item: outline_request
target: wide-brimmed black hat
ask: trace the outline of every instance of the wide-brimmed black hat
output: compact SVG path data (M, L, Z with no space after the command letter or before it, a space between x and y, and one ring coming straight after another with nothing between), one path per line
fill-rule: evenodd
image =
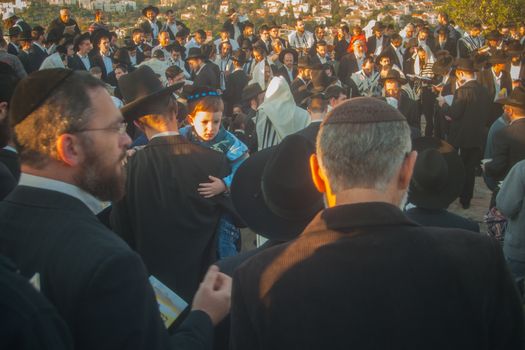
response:
M505 64L509 62L510 61L510 57L507 54L502 51L498 50L493 55L492 54L488 60L489 63L492 64Z
M248 84L244 89L243 88L241 100L244 101L249 101L254 98L258 96L260 94L264 92L259 84L259 83Z
M373 31L378 30L383 30L385 29L385 25L381 22L376 22L372 28Z
M441 75L443 76L449 73L450 69L452 66L454 62L454 58L449 54L444 55L440 56L434 64L433 63L432 69L433 73L437 75Z
M332 76L332 77L328 76L323 68L323 65L318 65L320 66L313 67L311 73L311 79L309 87L310 92L317 93L324 92L326 88L335 82L337 78Z
M187 57L185 59L186 61L190 59L203 59L203 61L206 57L201 48L193 47L189 49Z
M309 156L315 152L315 146L307 139L299 135L291 135L283 139L279 145L257 152L246 160L237 171L231 186L231 195L235 208L247 226L255 232L269 239L284 241L292 239L302 232L306 226L323 207L322 195L317 191L311 179L309 165Z
M297 64L298 68L304 68L308 69L311 68L310 62L308 56L302 56L297 59Z
M252 50L253 48L252 42L248 39L244 39L241 44L241 50Z
M9 28L8 32L8 36L11 37L19 35L21 32L20 28L16 26L17 27L13 27Z
M508 44L507 50L506 53L511 57L515 57L523 55L524 49L520 42L516 40Z
M499 99L495 102L503 105L507 105L521 108L525 108L525 87L521 86L518 86L511 92L510 96L505 98Z
M146 16L147 11L150 10L151 10L156 13L157 16L160 12L159 8L155 6L151 5L146 6L148 7L143 8L141 12L143 16Z
M456 70L460 70L472 72L477 72L478 70L475 66L473 60L468 58L460 58L456 59L455 64Z
M449 144L439 139L430 137L422 137L413 140L413 149L417 151L418 155L408 193L408 201L418 207L428 209L445 209L461 194L466 176L464 167L460 157L455 149Z
M401 74L398 70L394 69L389 69L384 77L380 78L380 82L383 83L387 80L394 80L398 81L400 85L403 85L407 83L407 80L401 76Z
M232 61L235 61L241 64L245 64L247 61L246 53L244 51L240 50L233 52L231 56Z
M127 121L134 121L145 115L165 112L166 105L169 103L170 94L184 86L184 82L177 83L168 87L164 87L158 77L150 67L146 66L142 66L131 72L122 76L118 82L120 91L126 104L121 109L122 114Z
M18 36L19 41L32 41L33 39L31 33L32 32L24 31L20 33L19 38Z
M488 33L487 34L485 37L486 40L500 40L502 36L501 36L500 32L496 30L493 30Z
M294 64L297 63L298 63L298 55L297 51L293 49L288 48L283 50L279 53L279 57L278 58L281 63L284 63L284 56L289 53L293 55Z

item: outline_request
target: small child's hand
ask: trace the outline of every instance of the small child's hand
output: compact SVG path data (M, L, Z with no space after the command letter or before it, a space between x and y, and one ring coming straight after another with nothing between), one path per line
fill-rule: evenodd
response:
M210 175L209 178L211 182L199 184L198 192L201 195L205 198L210 198L226 191L227 190L226 186L222 180L218 178L214 177Z

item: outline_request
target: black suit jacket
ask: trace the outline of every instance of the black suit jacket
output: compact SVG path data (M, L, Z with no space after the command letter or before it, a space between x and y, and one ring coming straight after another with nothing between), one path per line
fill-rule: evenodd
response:
M202 68L200 72L195 76L194 81L194 86L206 86L211 87L215 89L220 89L220 69L218 69L218 66L211 62L207 62Z
M399 100L398 110L404 115L407 120L408 124L413 127L418 128L420 127L420 111L419 104L416 100L411 99L405 91L401 90L400 101Z
M148 281L148 274L139 256L135 253L118 237L101 224L95 215L79 199L58 192L19 185L0 205L0 252L9 258L19 267L21 274L30 278L39 273L41 291L56 308L68 326L74 341L75 349L168 349L170 340L159 315L158 306L152 289ZM197 313L197 320L192 315L186 325L181 327L181 334L176 340L188 344L195 340L201 349L208 346L212 328L209 316ZM195 331L200 332L195 338Z
M373 35L367 39L367 53L370 55L374 55L377 45L377 38ZM384 51L390 44L390 38L387 36L383 35L383 40L382 51Z
M298 72L297 68L294 66L292 70L292 79L290 79L288 72L285 66L284 65L278 68L278 75L284 77L287 82L289 86L291 86L293 81L294 81L297 76Z
M297 239L260 252L235 271L233 281L231 319L231 349L273 349L432 349L521 349L524 344L521 302L498 242L486 236L464 230L422 227L408 220L398 208L386 203L364 203L352 205L342 205L327 209L318 214ZM492 328L495 332L486 332L486 328Z
M356 57L354 53L348 53L341 57L339 67L338 76L340 80L343 84L348 85L348 81L350 80L352 74L360 70L358 64Z
M235 33L234 26L231 20L229 19L224 23L223 28L224 28L228 30L230 37L230 38L235 40ZM244 27L243 23L239 22L236 23L239 29L240 35L241 36L243 32L244 28Z
M389 43L388 47L383 50L383 54L384 52L390 59L391 63L396 64L402 71L404 67L404 62L400 62L400 60L398 56L395 51L395 48L390 44Z
M249 79L245 72L241 69L233 72L226 77L226 87L222 97L225 103L225 115L231 115L232 109L234 104L240 104L241 100L241 93L246 85L247 86Z
M220 153L191 143L181 136L169 136L152 139L145 148L137 152L127 163L128 177L126 187L126 196L114 206L111 216L112 227L129 245L141 255L149 272L187 301L191 301L207 269L216 259L216 228L220 215L224 212L224 208L231 205L228 198L220 195L209 199L202 197L197 190L200 183L209 182L208 175L222 178L228 175L230 171L226 158Z
M7 50L8 53L13 55L18 56L18 55L21 50L14 45L14 44L10 42L8 45Z
M13 176L16 180L18 182L20 175L21 170L20 167L20 163L18 155L18 153L2 148L0 148L0 162L2 162L10 171Z
M97 52L90 57L90 59L92 63L92 67L97 66L101 68L102 74L102 80L107 83L109 84L110 82L109 78L109 74L107 71L101 54Z
M46 52L36 45L32 43L31 53L30 51L29 57L30 63L34 70L39 70L40 67L42 63L48 56L47 52Z
M525 159L525 119L518 119L497 132L494 136L493 141L493 148L492 161L485 164L485 171L487 175L497 180L502 180L516 163L524 159Z
M17 57L18 57L24 67L24 68L28 75L29 74L35 71L35 70L31 62L29 53L23 50L20 50Z
M492 70L490 69L480 71L478 74L478 80L487 90L492 101L494 101L496 91L495 86ZM487 126L490 126L496 119L500 117L503 112L502 105L498 103L493 102L490 109L490 113L487 122ZM501 89L505 88L507 92L507 95L510 95L512 88L512 80L510 75L507 71L503 71L501 81Z
M425 209L416 207L406 211L405 214L409 219L423 226L441 227L450 228L455 228L467 230L475 232L479 232L479 225L474 221L450 212L445 209Z
M447 50L453 57L457 57L457 41L449 37L448 37L446 41L441 46L438 39L435 40L435 46L437 51L442 50Z
M68 64L69 68L73 70L80 70L87 71L88 67L85 66L80 57L76 54L72 55L74 56L69 57ZM88 56L91 66L92 67L99 64L95 64L92 57Z
M478 81L473 80L466 83L455 91L452 106L444 104L442 109L445 115L453 119L450 124L448 142L456 148L462 147L469 148L482 148L484 143L484 138L485 126L490 110L493 99L489 95L486 88L481 85Z

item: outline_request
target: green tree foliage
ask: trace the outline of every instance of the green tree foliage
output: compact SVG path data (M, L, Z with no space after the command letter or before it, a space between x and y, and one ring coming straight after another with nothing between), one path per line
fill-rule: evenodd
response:
M490 28L494 28L504 23L511 21L522 21L525 17L525 0L446 0L441 3L443 10L449 14L452 19L462 26L470 24L476 21L480 21L484 25Z

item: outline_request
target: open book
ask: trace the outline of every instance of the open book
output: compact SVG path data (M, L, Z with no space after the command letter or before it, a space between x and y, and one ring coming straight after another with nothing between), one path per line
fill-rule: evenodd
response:
M188 304L174 292L153 276L149 276L149 281L152 286L156 296L157 301L159 305L159 310L166 329L168 329L175 321L186 308Z

